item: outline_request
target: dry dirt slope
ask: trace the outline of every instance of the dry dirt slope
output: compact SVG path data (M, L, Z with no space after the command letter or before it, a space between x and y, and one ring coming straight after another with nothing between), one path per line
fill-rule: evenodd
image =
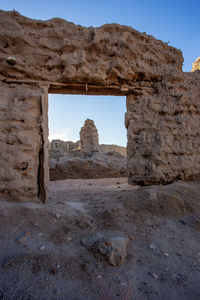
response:
M165 186L137 187L128 186L124 178L116 179L80 180L70 180L51 182L51 198L48 205L38 204L23 204L9 203L2 200L0 204L0 299L104 299L108 300L121 299L182 299L200 299L200 183L196 182L187 183L179 182ZM118 241L114 246L113 241Z

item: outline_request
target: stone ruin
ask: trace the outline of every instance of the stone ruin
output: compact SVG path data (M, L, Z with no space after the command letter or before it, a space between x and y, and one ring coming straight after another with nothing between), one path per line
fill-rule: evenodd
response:
M50 157L56 157L61 156L57 154L63 154L63 156L79 156L83 152L88 154L96 152L105 152L103 153L114 152L112 151L119 153L123 156L127 156L126 149L126 147L110 144L99 144L98 137L98 131L95 125L93 120L87 120L86 119L85 124L82 128L80 132L80 138L81 139L76 142L68 141L64 141L57 139L51 141L49 153Z
M46 21L33 20L25 17L14 11L10 12L0 11L0 128L0 198L19 201L47 201L48 197L49 168L48 161L48 93L67 94L108 95L116 95L126 96L127 102L127 112L125 118L125 125L127 129L127 159L129 183L145 185L164 183L168 183L178 179L185 180L200 178L200 74L198 70L188 73L182 71L183 58L182 52L151 36L144 33L140 33L130 27L116 24L107 24L98 28L78 26L58 18Z
M93 120L87 119L80 131L80 140L75 143L71 142L66 142L59 140L53 140L51 143L51 150L49 151L50 173L50 180L81 179L115 178L123 177L127 177L127 166L126 155L120 154L126 152L126 148L115 145L99 145L98 132Z
M68 155L69 155L75 151L80 150L81 150L81 145L80 141L75 142L75 143L71 141L64 141L57 139L53 140L52 140L50 144L50 151L55 152L60 151L66 153Z
M81 150L85 153L89 154L93 152L98 152L99 150L99 142L98 133L97 129L93 120L87 119L84 124L84 125L81 129L80 134Z

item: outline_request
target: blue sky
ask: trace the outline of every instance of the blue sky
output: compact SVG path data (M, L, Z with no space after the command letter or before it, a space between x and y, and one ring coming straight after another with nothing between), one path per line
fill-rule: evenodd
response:
M199 36L200 20L200 0L142 0L138 1L132 0L69 0L36 0L32 1L16 0L0 0L0 9L7 10L15 9L24 15L32 18L45 20L55 17L60 17L72 22L85 26L100 26L106 23L117 23L131 26L140 31L144 32L164 41L177 48L182 50L184 58L184 62L183 71L191 71L192 63L200 54L200 40ZM85 117L89 117L93 119L97 125L101 143L114 143L122 145L126 145L126 132L124 125L125 99L109 97L77 96L50 96L50 111L49 115L50 119L50 130L54 134L60 130L60 135L65 135L74 140L79 138L78 134ZM72 127L72 119L74 121ZM65 130L66 134L62 131Z
M84 123L87 118L94 120L99 134L99 142L102 144L115 144L125 146L127 141L126 134L126 130L124 124L124 116L126 109L126 101L125 97L103 96L97 96L55 95L49 95L49 123L50 133L49 138L52 139L58 138L64 140L70 140L75 141L79 139L79 132Z

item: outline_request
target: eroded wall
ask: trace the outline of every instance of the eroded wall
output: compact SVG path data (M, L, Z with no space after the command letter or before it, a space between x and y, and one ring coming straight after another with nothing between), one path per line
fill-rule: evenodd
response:
M42 166L41 155L43 151L42 132L42 115L41 100L43 96L43 90L37 87L33 87L25 85L19 85L9 84L11 85L2 84L0 87L0 198L21 201L38 201L41 196L40 174Z
M147 90L143 90L139 95L129 95L127 98L127 112L125 121L128 133L128 158L129 180L129 184L137 183L146 185L151 184L165 183L180 179L184 180L200 178L200 93L199 76L196 74L183 74L182 80L177 82L164 81L160 83L155 83L153 87Z
M169 47L168 44L156 39L152 36L141 33L128 26L123 26L116 24L107 24L97 28L91 27L87 28L73 24L62 19L56 18L47 21L33 20L20 15L17 11L5 12L0 10L0 79L8 80L13 79L21 81L34 81L51 82L51 91L58 93L69 86L67 92L72 93L73 88L76 94L79 90L85 92L93 91L103 93L122 93L126 94L134 88L134 83L142 81L150 82L153 80L159 80L164 76L173 76L180 72L182 68L183 59L181 51L173 47ZM15 60L9 60L9 56L14 56Z
M125 121L127 129L128 144L127 149L128 154L127 161L129 172L129 183L149 184L156 183L165 183L178 179L186 180L200 177L199 133L200 123L199 115L200 109L200 72L186 73L182 72L183 57L181 51L169 46L165 43L150 36L139 32L130 27L116 24L105 25L99 28L77 26L64 20L56 18L48 21L31 20L14 11L10 12L0 11L0 122L1 126L0 143L1 147L0 160L0 196L11 200L30 201L46 201L48 194L48 104L47 93L119 95L127 96L127 112Z

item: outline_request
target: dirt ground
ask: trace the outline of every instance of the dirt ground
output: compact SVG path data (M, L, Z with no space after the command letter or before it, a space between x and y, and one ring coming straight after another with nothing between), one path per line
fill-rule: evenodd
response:
M200 299L200 182L190 182L186 183L179 181L172 184L146 187L130 186L126 183L126 178L106 179L68 180L50 182L50 198L48 204L19 203L0 201L0 299L67 299L108 300L123 299L128 300L159 299L166 300ZM90 246L90 242L97 235L102 236L103 240L124 237L128 243L126 250L120 258L120 264L112 265L108 258L112 250L105 242L103 247L97 242Z

